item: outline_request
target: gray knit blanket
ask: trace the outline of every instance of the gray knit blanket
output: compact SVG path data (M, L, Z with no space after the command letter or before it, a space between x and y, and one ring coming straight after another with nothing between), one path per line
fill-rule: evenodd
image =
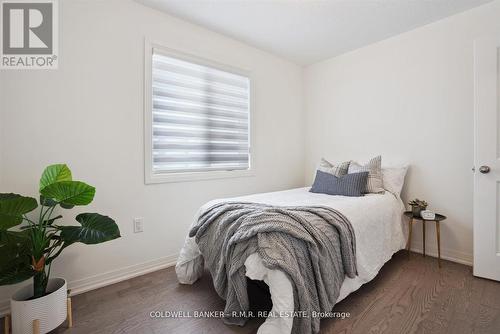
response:
M356 274L355 237L352 226L345 216L333 209L321 206L299 207L279 207L260 204L239 202L225 202L212 206L202 213L188 235L194 236L213 279L214 286L219 296L226 300L224 321L229 324L244 325L247 319L243 313L249 310L249 303L244 262L250 254L258 252L267 268L280 270L287 274L293 286L295 310L306 316L294 317L292 332L301 334L318 333L320 329L320 319L310 315L314 312L328 312L332 310L339 295L340 288L346 276L353 278Z

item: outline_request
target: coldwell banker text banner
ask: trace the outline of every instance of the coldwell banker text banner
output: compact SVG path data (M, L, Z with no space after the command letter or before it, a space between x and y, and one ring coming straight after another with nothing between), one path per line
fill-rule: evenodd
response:
M56 69L58 65L58 0L0 0L0 14L1 22L0 26L1 30L0 36L1 40L1 56L0 69Z

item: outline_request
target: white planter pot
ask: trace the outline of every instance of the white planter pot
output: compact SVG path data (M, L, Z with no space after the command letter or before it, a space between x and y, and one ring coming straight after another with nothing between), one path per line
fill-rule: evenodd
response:
M48 294L37 299L27 300L33 296L33 286L32 284L17 291L12 297L10 303L11 307L12 325L12 334L33 334L33 321L39 319L40 333L45 334L59 326L66 320L67 312L67 285L65 280L61 278L53 278L49 280L47 288Z

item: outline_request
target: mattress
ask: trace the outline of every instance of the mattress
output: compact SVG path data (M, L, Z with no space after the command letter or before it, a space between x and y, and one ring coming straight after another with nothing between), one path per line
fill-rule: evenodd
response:
M215 204L226 201L242 201L281 206L311 206L323 205L338 210L348 218L353 227L356 239L356 252L358 275L354 279L346 278L342 285L337 303L343 299L362 285L373 279L382 267L392 256L396 252L405 247L404 228L402 218L404 206L399 196L387 191L383 194L368 194L362 197L350 197L311 193L307 187L282 191L257 194L233 198L213 200L205 204L198 212L202 212L207 208ZM272 313L260 327L258 333L262 334L275 333L290 333L292 326L293 318L289 316L294 311L292 286L287 276L278 270L272 270L265 267L257 253L248 257L245 263L247 276L252 279L262 280L269 285L273 306ZM193 238L188 237L180 253L176 268L177 275L180 282L186 284L193 284L203 274L203 263L200 252Z

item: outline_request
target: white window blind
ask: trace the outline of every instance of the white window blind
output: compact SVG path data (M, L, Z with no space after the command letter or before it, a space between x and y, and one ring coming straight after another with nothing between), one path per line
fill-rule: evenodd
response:
M245 170L250 168L249 114L250 110L250 81L248 77L222 70L217 68L191 62L178 58L162 54L153 48L152 66L152 174L230 170Z

